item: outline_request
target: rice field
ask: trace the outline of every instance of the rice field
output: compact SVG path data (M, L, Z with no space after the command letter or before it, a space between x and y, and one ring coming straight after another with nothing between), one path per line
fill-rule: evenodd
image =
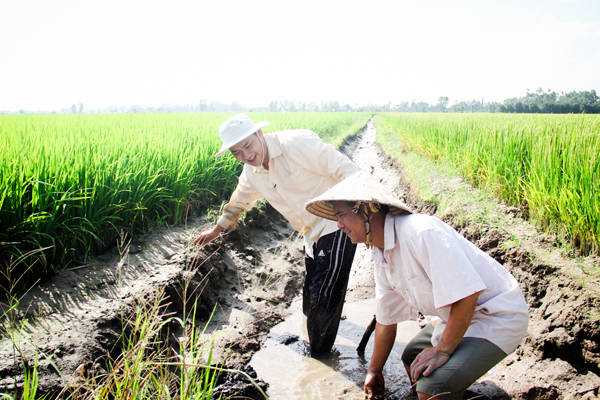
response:
M0 282L3 292L11 294L17 288L29 287L34 279L43 278L73 262L84 262L89 255L112 246L125 234L146 231L154 227L184 222L191 213L197 213L226 199L235 186L241 167L230 155L217 159L213 157L219 148L218 127L230 114L212 113L185 114L38 115L0 115ZM249 115L256 121L269 120L272 124L265 128L265 132L291 128L310 128L327 141L339 146L344 137L359 130L369 118L369 113L258 113Z
M389 143L400 141L411 151L417 152L443 164L447 163L457 167L470 183L488 188L506 203L521 208L544 229L555 232L568 240L584 254L600 253L600 115L474 114L389 113L378 115L378 137L384 147Z
M148 231L154 227L184 222L190 216L225 201L235 186L241 167L230 155L216 160L213 156L219 148L218 127L230 114L217 113L185 114L32 115L0 115L0 280L3 292L9 293L74 262L83 262L92 254L112 246L126 234ZM585 254L599 252L600 220L600 116L574 115L385 113L378 116L378 136L383 143L400 139L408 148L440 162L456 165L470 183L487 187L507 203L524 209L545 229L561 232ZM336 147L348 136L364 126L370 115L365 113L251 113L255 121L270 120L265 132L294 128L310 128Z

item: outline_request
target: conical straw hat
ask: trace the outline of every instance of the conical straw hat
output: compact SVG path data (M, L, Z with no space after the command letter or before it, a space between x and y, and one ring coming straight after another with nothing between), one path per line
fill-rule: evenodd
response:
M329 202L342 201L372 203L377 203L388 206L391 213L397 215L408 214L412 213L411 209L405 204L393 196L383 187L377 182L375 177L366 173L361 171L350 176L340 182L322 194L308 201L304 207L307 211L320 217L332 220L337 221L333 208Z

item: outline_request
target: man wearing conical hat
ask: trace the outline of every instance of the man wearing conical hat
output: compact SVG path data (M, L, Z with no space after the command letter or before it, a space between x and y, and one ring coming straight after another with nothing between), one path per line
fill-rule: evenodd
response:
M416 389L419 398L462 399L467 387L516 348L526 333L528 321L527 305L516 280L505 268L458 233L451 227L434 216L412 213L408 207L374 182L372 176L358 172L307 203L306 209L313 214L336 221L340 229L344 230L354 243L364 243L372 249L376 290L376 316L375 343L364 386L368 398L382 398L385 387L382 370L394 343L397 322L416 318L417 312L436 317L433 323L427 325L406 345L402 357L407 372Z
M307 212L304 208L306 201L322 193L359 169L355 164L329 144L325 144L316 133L309 130L286 130L263 135L262 128L268 125L266 121L255 124L247 115L239 114L228 119L220 126L219 133L223 144L216 158L229 151L239 161L245 164L235 190L214 227L201 233L195 241L196 245L203 245L216 239L223 230L234 228L242 213L252 208L259 198L264 198L289 221L293 228L303 233L305 246L305 258L306 274L303 291L303 310L307 318L307 326L312 356L329 352L335 340L344 301L350 270L356 247L337 226L335 222L317 217Z

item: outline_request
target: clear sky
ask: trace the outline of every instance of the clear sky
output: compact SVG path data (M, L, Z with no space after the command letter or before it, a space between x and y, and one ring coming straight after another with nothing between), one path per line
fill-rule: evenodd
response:
M488 1L316 0L291 1L281 0L144 1L114 0L90 1L82 0L5 0L0 3L0 110L59 110L81 102L86 110L115 106L193 105L204 99L208 101L237 102L250 106L267 105L270 100L310 101L336 101L353 104L422 101L436 103L439 96L449 96L450 104L459 100L499 101L541 88L559 91L600 90L600 0L504 0Z

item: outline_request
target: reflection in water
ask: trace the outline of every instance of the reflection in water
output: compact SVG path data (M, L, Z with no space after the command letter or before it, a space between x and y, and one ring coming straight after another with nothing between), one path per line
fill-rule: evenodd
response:
M341 321L333 352L326 357L318 359L311 358L310 355L304 317L301 311L301 302L298 298L291 307L292 314L272 329L262 349L254 355L251 363L260 378L269 383L268 394L272 400L287 399L328 399L364 399L362 387L373 347L374 334L370 339L365 352L365 359L358 356L356 349L365 329L373 317L375 306L374 298L345 304L343 314L346 318ZM416 322L406 322L398 325L398 332L395 345L384 369L386 385L391 394L402 394L410 385L400 358L404 345L419 331Z

